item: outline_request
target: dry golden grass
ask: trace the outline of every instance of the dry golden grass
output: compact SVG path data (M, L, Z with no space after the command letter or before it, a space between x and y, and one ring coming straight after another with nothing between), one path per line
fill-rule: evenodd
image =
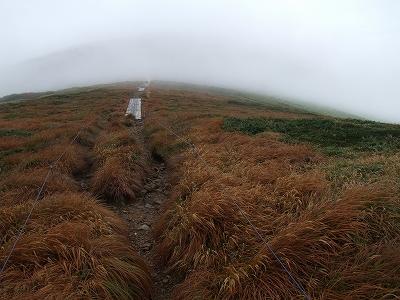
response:
M144 262L129 245L127 228L121 219L88 193L82 191L79 177L90 171L92 162L103 161L114 169L103 169L102 187L108 189L107 183L116 179L118 184L123 180L114 170L122 167L112 163L112 159L117 159L124 166L135 158L137 148L134 140L127 136L128 128L114 120L123 113L131 88L109 88L69 94L49 96L42 99L0 106L0 141L0 260L2 265L11 248L20 228L32 206L50 165L63 154L62 159L55 166L23 234L11 256L5 270L0 276L0 299L149 299L151 288L150 272ZM111 148L117 143L118 152L99 153L97 147L102 136L110 134L111 127L113 138ZM137 190L132 184L133 180L141 181L143 176L141 167L133 167L125 175L128 179L126 189ZM80 129L80 136L71 144L73 138ZM113 193L110 197L119 196Z
M68 174L76 174L83 171L88 166L85 160L87 150L78 144L70 144L70 142L65 142L45 148L41 151L34 153L23 152L8 156L5 160L5 162L11 165L18 166L18 170L27 169L46 168L59 158L64 153L62 160L55 166L57 171Z
M303 295L295 288L287 275L247 220L251 222L313 299L400 299L400 196L400 159L397 153L359 154L352 158L326 157L310 145L284 143L278 133L268 132L250 136L236 132L227 132L222 129L223 117L255 117L289 119L312 118L316 116L273 105L244 105L231 95L215 94L209 92L156 87L145 98L145 131L147 141L154 157L166 161L170 173L171 197L155 230L158 241L157 249L161 262L183 280L173 291L173 299L300 299ZM76 299L150 299L150 275L144 263L128 245L126 238L127 230L119 218L92 196L80 189L80 175L92 167L93 175L89 183L91 192L109 202L134 200L142 186L148 160L132 132L132 123L122 117L131 90L120 86L79 92L74 94L49 96L38 100L0 106L0 128L7 128L0 140L0 260L4 259L46 173L46 166L66 149L65 158L55 170L4 274L0 275L0 294L6 299L39 299L43 298ZM73 146L67 144L82 125L84 130ZM166 125L183 138L178 138L160 124ZM191 148L189 140L196 145L196 151Z
M311 296L316 299L386 299L400 297L399 238L400 234L399 183L398 179L399 165L397 156L359 157L361 167L354 167L343 177L342 159L325 157L310 146L281 142L279 134L267 133L250 136L238 133L229 133L222 130L222 118L226 116L259 116L277 118L313 117L292 113L272 111L267 108L231 105L221 96L212 97L196 93L153 88L147 108L151 113L146 122L149 143L173 168L171 200L155 230L159 239L158 254L171 271L184 276L181 284L174 289L173 299L294 299L304 297L293 285L288 276L258 236L243 214L255 225L259 232ZM182 141L166 131L160 124L164 124L195 143L196 149L181 147ZM377 167L377 159L380 163L388 161L382 169Z
M2 277L2 285L0 289L2 295L7 295L8 299L18 299L22 298L39 299L45 297L58 298L80 298L91 299L95 298L110 299L140 299L149 298L150 284L150 276L144 263L129 247L125 237L126 229L120 218L109 211L88 195L65 193L44 198L35 211L28 225L27 232L18 243L9 263L9 267ZM1 224L0 228L6 228L5 236L12 236L19 229L16 222L26 214L19 206L12 211L8 211L7 218L0 218L9 221Z
M16 137L2 137L2 139L0 141L0 151L3 150L7 150L20 147L23 146L26 142L24 138Z
M95 163L96 169L92 181L92 188L94 193L111 202L115 201L119 202L135 200L138 192L142 189L143 183L147 170L147 159L144 155L144 151L136 141L129 129L130 124L128 120L120 121L121 117L112 121L110 126L97 140L95 144Z

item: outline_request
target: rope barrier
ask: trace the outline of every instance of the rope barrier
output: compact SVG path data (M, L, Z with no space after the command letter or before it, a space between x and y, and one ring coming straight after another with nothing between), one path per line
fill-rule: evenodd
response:
M257 228L251 221L247 216L242 208L235 202L232 202L246 220L246 221L253 229L257 235L265 245L270 252L286 274L288 275L289 279L292 284L297 290L301 292L306 300L311 300L310 296L299 281L295 277L289 270L283 261L278 255L272 248L263 236L262 236ZM199 150L193 142L188 138L180 135L166 125L154 119L154 122L175 136L179 139L188 141L188 143L196 153L201 162L207 167L209 166L201 155Z
M19 230L16 238L9 252L4 261L0 270L0 275L3 273L15 249L18 242L24 234L26 227L31 217L33 212L39 201L41 195L44 189L44 188L52 174L53 170L67 152L67 147L64 150L54 162L49 165L48 170L42 184L39 189L31 208L28 213L22 225ZM85 126L82 126L70 142L69 145L72 145L76 141L78 137L81 133Z
M61 159L63 158L67 151L65 148L64 151L60 155L53 163L49 165L47 173L39 189L35 199L31 208L28 214L19 230L18 234L11 248L11 249L6 257L0 270L0 275L3 273L9 260L15 249L18 242L24 234L26 227L31 217L34 210L38 203L45 186L51 176L53 170ZM68 145L72 145L76 140L84 128L82 126Z
M25 231L26 227L39 200L44 188L52 174L53 170L61 159L63 158L67 151L66 148L61 154L49 167L45 177L39 189L33 204L28 214L19 230L18 234L0 270L0 276L4 271L8 262L12 255L15 250L17 244L23 235ZM235 202L233 203L249 224L268 249L287 275L294 287L300 291L303 295L305 299L310 300L312 299L307 293L302 285L287 268L282 260L275 252L256 227L247 216L242 208ZM208 166L197 147L189 138L181 136L169 127L155 120L155 124L156 123L175 136L179 139L186 140L188 143L197 154L201 162ZM70 142L70 146L74 143L80 134L83 129L82 127ZM247 99L251 101L251 99Z

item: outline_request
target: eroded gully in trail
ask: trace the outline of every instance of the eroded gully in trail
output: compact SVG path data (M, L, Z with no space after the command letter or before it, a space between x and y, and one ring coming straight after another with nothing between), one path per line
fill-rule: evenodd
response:
M129 239L132 245L145 260L150 269L153 281L153 285L152 300L160 300L169 299L172 290L176 283L176 279L166 274L164 268L160 266L155 249L155 241L152 230L155 224L159 219L163 203L167 200L170 187L167 181L167 171L164 163L154 160L146 147L143 136L143 125L140 121L136 121L133 129L133 133L145 152L146 156L150 161L150 172L145 180L145 184L136 201L120 206L114 207L115 211L128 223L129 229Z

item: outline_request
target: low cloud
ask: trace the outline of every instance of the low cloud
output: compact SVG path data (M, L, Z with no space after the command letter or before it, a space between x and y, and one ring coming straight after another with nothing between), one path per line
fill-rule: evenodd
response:
M57 7L54 1L38 1L35 6L22 1L3 1L0 5L0 32L3 39L0 54L0 95L17 92L57 89L72 86L126 80L147 79L172 80L244 89L317 103L378 120L400 122L400 108L398 80L400 73L400 61L398 54L400 49L399 28L400 22L396 15L397 1L248 1L194 1L189 3L184 1L66 1Z

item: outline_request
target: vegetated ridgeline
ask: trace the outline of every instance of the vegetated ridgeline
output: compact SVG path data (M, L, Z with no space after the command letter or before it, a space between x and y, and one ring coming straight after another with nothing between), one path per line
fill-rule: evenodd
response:
M0 275L0 298L5 299L104 299L150 299L151 283L150 273L144 261L128 243L128 228L118 215L114 213L87 191L83 181L92 170L96 172L90 189L103 196L104 200L110 201L133 197L137 187L131 185L130 177L139 176L136 172L144 167L140 157L136 160L136 147L126 132L130 123L121 118L128 97L133 89L126 86L117 86L59 95L51 95L37 100L1 105L0 110L0 169L0 235L0 262L4 262L27 215L32 206L38 188L45 177L48 166L65 150L64 155L53 171L53 175L44 187L41 199L31 215L24 232L11 255L5 269ZM108 182L110 194L99 188L99 183L104 183L104 169L114 162L116 168L121 161L128 173L114 173ZM88 125L74 144L68 144L83 123Z
M144 141L141 127L121 117L134 90L130 84L48 95L38 99L0 106L0 227L1 233L0 260L6 256L51 162L67 149L66 155L55 170L32 217L5 270L0 276L0 296L7 299L72 298L147 299L167 299L172 288L171 299L294 299L303 297L257 233L262 237L313 299L387 299L400 297L400 256L399 251L400 215L399 185L400 161L396 126L322 117L275 103L253 104L232 93L179 89L161 84L152 86L151 97L144 104ZM75 144L67 145L83 122L87 127ZM157 210L168 194L170 199L164 204L160 218ZM122 216L125 221L106 207L105 203ZM340 127L340 139L334 136ZM156 232L154 240L150 228ZM152 162L149 151L157 162ZM190 149L193 142L196 152Z
M256 135L245 135L224 121L228 117L240 118L245 122L250 117L286 120L302 119L302 130L315 132L314 127L318 120L326 120L319 116L277 111L277 108L229 105L227 97L153 87L148 109L151 113L144 126L155 154L164 158L173 172L171 201L156 229L159 242L157 249L165 264L174 272L182 276L182 283L173 290L173 299L280 299L303 298L302 294L294 288L292 282L243 215L232 202L240 206L265 239L311 296L318 299L375 299L400 298L399 240L400 228L399 174L400 164L397 141L386 142L391 135L393 140L392 125L374 123L362 124L349 120L340 135L349 143L353 139L365 144L352 148L331 140L331 145L319 144L317 138L307 141L308 136L289 132L297 139L291 141L267 126ZM185 138L180 139L159 124L166 124ZM201 155L189 150L188 139L195 144ZM329 157L318 151L328 146L338 151L328 151ZM359 132L363 137L354 136L357 126L363 126ZM371 139L380 146L372 148ZM379 126L380 136L373 134ZM284 129L294 132L298 127ZM329 133L334 135L334 125Z

